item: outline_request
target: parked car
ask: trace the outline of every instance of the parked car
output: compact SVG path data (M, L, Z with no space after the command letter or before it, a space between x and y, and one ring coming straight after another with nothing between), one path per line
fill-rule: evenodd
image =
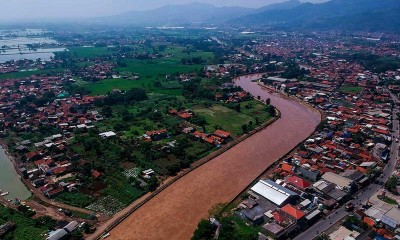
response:
M347 203L345 206L345 210L349 212L354 210L355 207L353 203L351 202Z

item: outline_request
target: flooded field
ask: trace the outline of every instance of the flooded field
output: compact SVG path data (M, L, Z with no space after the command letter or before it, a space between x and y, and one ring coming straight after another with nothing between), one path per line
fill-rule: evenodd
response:
M28 31L20 31L16 30L7 32L0 30L0 63L13 60L22 60L20 59L36 60L40 58L43 61L47 61L54 57L54 52L66 51L66 49L61 47L57 47L58 43L53 39L39 35L46 33L43 31L33 29ZM40 47L31 48L33 45Z
M260 77L257 74L236 79L236 84L250 92L255 96L259 96L263 99L270 98L272 104L281 111L282 117L270 126L242 142L223 154L188 174L167 188L132 214L112 231L109 239L130 239L153 240L164 239L185 240L190 239L199 221L203 218L208 217L208 210L218 203L229 202L269 166L283 156L312 133L320 121L320 117L318 113L296 101L283 98L277 94L270 94L255 83L251 81Z

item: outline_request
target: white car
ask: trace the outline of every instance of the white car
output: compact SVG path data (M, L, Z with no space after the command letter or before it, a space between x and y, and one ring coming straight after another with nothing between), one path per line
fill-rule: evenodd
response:
M101 236L103 237L100 238L104 239L110 236L110 233L107 233Z

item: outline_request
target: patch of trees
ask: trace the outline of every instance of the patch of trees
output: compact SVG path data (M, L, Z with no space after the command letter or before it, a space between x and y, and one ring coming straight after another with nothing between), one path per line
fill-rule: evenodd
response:
M198 126L205 126L207 123L206 119L202 116L198 115L194 115L190 121L192 123Z
M385 72L391 70L395 70L399 68L400 68L400 62L398 59L389 57L382 57L375 54L370 53L366 52L360 52L349 55L347 55L339 56L349 61L353 61L361 63L366 69L371 70L377 73L380 73Z
M385 184L385 189L386 189L390 192L395 193L393 194L397 194L397 180L395 176L391 176Z
M216 230L216 226L212 225L210 221L208 220L201 220L199 224L198 225L197 229L196 229L192 238L192 240L205 240L212 239L214 238L214 234Z
M184 65L196 65L203 64L207 61L204 60L200 57L194 57L190 58L183 58L181 59L181 63Z
M103 106L121 104L131 104L148 99L148 97L145 90L140 88L134 88L125 92L115 92L108 94L105 98L97 100L95 103L98 106Z
M273 106L269 105L267 108L267 111L270 116L274 117L276 115L275 108Z
M282 74L282 77L285 78L291 79L294 78L301 78L305 75L309 73L309 71L304 69L300 68L297 63L293 62L289 62L286 69L285 70Z
M65 84L64 87L65 91L69 93L71 95L79 94L83 96L84 95L86 95L90 92L87 89L87 88L80 86L76 84Z
M36 107L41 107L50 102L54 101L55 97L56 97L53 91L47 91L41 96L43 97L38 98L34 95L29 95L20 101L20 105L23 106L25 106L32 103L36 105Z
M226 217L221 217L218 219L220 224L221 224L219 238L217 239L226 240L244 240L242 239L250 240L254 240L258 239L258 232L256 229L246 225L245 223L240 222L241 220L236 218L232 216L228 216ZM192 240L205 240L214 239L214 234L217 228L216 226L212 224L207 220L202 220L199 224L193 235Z
M197 98L204 99L214 100L214 93L208 89L204 87L201 83L201 79L193 79L192 81L186 82L183 85L183 96L184 96L188 99L193 99Z

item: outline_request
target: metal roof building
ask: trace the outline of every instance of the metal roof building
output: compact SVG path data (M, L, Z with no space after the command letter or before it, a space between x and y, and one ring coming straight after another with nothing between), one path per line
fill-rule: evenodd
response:
M251 188L252 191L257 194L265 198L271 202L278 206L282 206L288 202L291 198L296 196L298 195L294 192L270 180L261 180Z
M331 172L327 172L322 176L322 180L323 179L335 184L342 189L347 190L345 189L350 189L351 185L353 184L353 180L347 178Z

